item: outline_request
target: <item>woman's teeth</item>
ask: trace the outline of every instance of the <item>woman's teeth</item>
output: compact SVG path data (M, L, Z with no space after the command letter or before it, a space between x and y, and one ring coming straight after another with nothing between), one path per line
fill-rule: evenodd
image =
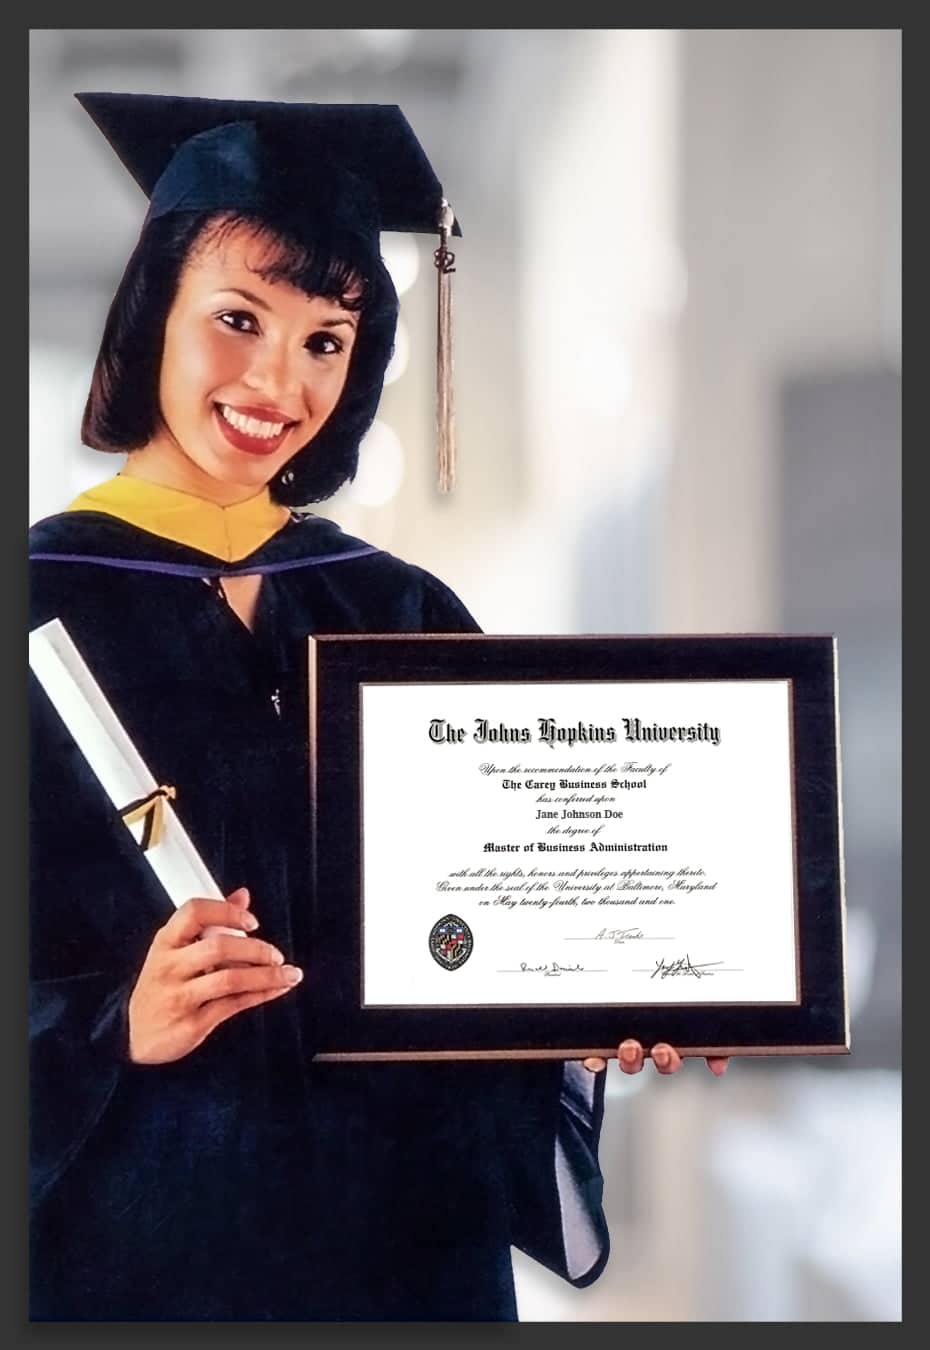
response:
M282 422L271 423L242 415L227 405L219 405L221 414L229 424L244 434L261 439L271 439L279 435L286 424Z

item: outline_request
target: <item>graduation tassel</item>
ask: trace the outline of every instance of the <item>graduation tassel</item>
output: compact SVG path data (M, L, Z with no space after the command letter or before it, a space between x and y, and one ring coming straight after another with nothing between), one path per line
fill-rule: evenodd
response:
M442 199L438 223L440 243L433 256L438 275L437 342L437 429L438 485L440 492L450 492L455 483L455 442L453 386L452 329L452 286L451 275L454 271L455 255L447 246L455 219L454 213L446 200Z

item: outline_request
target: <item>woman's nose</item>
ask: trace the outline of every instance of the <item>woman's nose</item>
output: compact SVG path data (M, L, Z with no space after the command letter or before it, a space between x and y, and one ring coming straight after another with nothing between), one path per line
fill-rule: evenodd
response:
M283 345L267 343L254 353L253 359L244 377L244 383L272 401L282 401L300 394L301 385L298 363Z

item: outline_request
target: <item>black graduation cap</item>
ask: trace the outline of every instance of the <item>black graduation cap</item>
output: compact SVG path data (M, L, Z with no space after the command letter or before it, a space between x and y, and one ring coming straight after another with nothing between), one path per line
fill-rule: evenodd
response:
M451 380L451 274L455 258L448 248L448 238L462 233L438 179L405 116L397 105L290 103L98 92L75 95L149 199L149 220L178 210L255 209L283 199L307 203L308 213L325 209L338 223L369 235L376 248L380 230L439 234L439 246L433 254L439 277L437 374L440 488L448 491L454 479L454 444ZM324 182L325 200L318 200Z
M332 169L347 171L374 191L382 230L439 233L443 188L400 107L391 105L287 103L116 93L81 93L76 96L151 202L153 216L172 210L261 204L262 193L276 190L278 184L261 182L269 151L277 167L290 167L295 185L303 179L312 186L314 170L321 160ZM451 233L462 234L456 221Z

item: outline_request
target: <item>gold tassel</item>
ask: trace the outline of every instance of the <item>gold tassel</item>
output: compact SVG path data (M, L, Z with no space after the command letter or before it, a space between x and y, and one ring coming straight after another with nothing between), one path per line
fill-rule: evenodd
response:
M120 812L122 820L128 826L140 820L144 821L141 847L144 852L158 845L162 838L164 829L164 800L176 798L176 789L171 785L159 787L146 797L131 803Z
M455 217L450 205L443 198L438 223L440 246L434 252L434 261L438 274L437 343L437 430L438 486L442 493L450 492L455 482L455 444L452 339L452 286L451 275L454 271L455 254L449 250L448 243Z

